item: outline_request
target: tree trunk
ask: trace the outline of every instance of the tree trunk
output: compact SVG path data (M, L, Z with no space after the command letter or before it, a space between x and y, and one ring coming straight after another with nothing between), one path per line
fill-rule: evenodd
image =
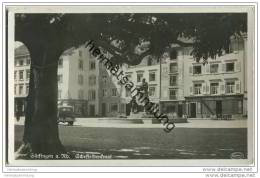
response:
M57 92L58 88L57 81L57 70L58 66L57 62L59 58L58 50L47 48L40 46L34 45L28 47L31 57L30 79L29 88L29 93L27 99L27 105L25 115L25 123L24 130L23 143L17 152L20 154L41 153L44 154L57 154L66 152L64 148L60 141L59 137L57 119Z

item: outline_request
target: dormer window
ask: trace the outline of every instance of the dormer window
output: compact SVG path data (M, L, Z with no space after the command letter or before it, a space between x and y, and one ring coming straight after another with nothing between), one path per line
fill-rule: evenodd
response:
M176 50L172 50L170 53L170 59L172 60L176 60L177 58L177 51Z

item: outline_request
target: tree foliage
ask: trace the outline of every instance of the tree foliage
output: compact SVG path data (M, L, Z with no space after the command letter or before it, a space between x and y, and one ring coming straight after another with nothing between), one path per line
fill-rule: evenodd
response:
M31 44L30 40L38 39L37 43L46 43L55 45L55 48L59 49L60 53L71 47L80 45L91 39L96 41L97 44L111 53L116 60L120 63L138 64L144 56L149 55L160 56L168 48L173 44L181 46L192 46L193 50L192 55L198 60L216 56L221 54L223 50L227 50L229 46L231 36L238 36L247 31L247 15L244 13L209 13L165 14L149 14L138 13L134 14L16 14L16 40L21 41L27 45Z

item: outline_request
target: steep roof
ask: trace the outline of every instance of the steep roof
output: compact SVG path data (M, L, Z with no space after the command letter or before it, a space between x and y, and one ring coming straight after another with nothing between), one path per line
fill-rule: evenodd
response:
M24 45L23 45L19 46L19 47L15 49L15 56L28 55L29 53L29 52L26 46Z

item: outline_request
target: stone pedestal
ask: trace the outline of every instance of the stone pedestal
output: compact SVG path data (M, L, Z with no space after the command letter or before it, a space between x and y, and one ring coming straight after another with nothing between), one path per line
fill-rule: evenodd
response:
M145 112L141 112L135 113L131 112L129 116L126 118L131 119L150 119L154 118L154 115L152 114L148 114Z

